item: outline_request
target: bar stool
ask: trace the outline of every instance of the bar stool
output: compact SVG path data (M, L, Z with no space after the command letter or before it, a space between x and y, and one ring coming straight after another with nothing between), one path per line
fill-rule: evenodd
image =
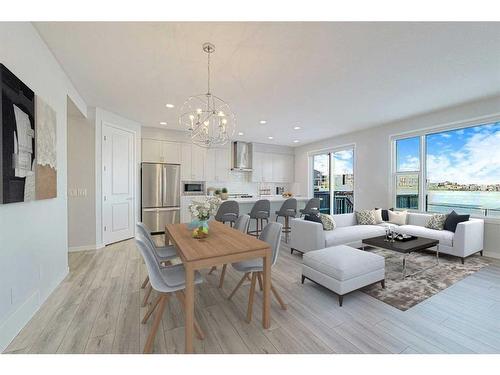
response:
M232 228L239 215L239 207L238 202L229 200L231 201L225 201L220 205L218 210L215 216L215 220L224 223L229 222Z
M264 227L263 222L265 220L267 225L269 221L270 213L270 201L265 199L256 201L253 206L249 215L250 219L256 219L256 231L248 231L248 234L255 235L253 236L259 237L260 233ZM260 222L260 230L259 227L259 220Z
M279 217L284 217L285 222L282 230L285 235L285 242L288 242L288 234L290 233L291 229L289 222L289 218L292 217L294 218L296 216L297 208L297 200L294 198L289 198L283 202L282 206L281 206L280 210L276 211L276 220L277 222Z
M318 198L311 198L307 203L304 209L300 209L300 218L304 215L311 214L318 214L320 211L320 199Z

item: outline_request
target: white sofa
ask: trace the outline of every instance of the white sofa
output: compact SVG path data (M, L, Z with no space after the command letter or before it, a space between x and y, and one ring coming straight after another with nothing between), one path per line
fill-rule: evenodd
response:
M333 215L337 227L331 231L324 231L321 224L301 219L292 219L291 224L291 235L290 242L291 252L296 251L304 253L310 251L343 244L355 247L362 247L362 239L384 235L386 226L393 226L397 232L439 240L439 252L456 256L461 258L463 264L465 257L483 251L484 225L484 220L472 218L468 221L458 224L455 233L444 230L435 230L424 227L432 214L412 213L408 212L406 224L400 226L384 222L377 225L358 225L355 214L349 214Z

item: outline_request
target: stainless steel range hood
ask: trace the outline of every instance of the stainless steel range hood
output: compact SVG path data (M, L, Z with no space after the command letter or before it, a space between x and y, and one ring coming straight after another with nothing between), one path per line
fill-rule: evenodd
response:
M231 170L236 171L251 172L252 170L253 147L252 143L236 141L232 142L232 166Z

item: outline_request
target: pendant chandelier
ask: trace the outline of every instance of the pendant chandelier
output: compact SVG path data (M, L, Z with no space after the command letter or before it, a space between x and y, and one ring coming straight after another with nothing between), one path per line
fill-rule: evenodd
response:
M215 50L215 45L207 42L203 44L203 51L208 54L208 70L207 93L189 97L180 109L179 124L190 132L191 139L193 143L203 147L208 147L225 144L230 140L234 133L235 129L235 116L231 111L229 106L225 101L211 93L210 88L210 56Z

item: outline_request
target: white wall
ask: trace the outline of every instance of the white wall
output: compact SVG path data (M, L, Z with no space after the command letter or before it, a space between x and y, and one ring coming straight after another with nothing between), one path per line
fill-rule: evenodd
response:
M422 129L437 127L479 118L500 114L500 96L457 106L364 130L338 136L295 148L295 175L302 191L308 191L310 180L308 172L309 154L319 150L332 148L354 143L356 150L355 159L355 209L365 209L377 207L389 207L392 203L390 177L391 170L390 165L390 136ZM485 251L490 255L500 257L500 249L498 245L500 238L500 223L492 220L486 224L485 243ZM386 109L390 112L390 103Z
M70 251L96 249L95 198L95 123L90 120L76 114L68 116L68 152L68 245Z
M66 123L67 95L71 98L82 113L87 114L86 105L32 25L28 23L0 23L0 59L8 68L57 112L57 198L31 202L0 205L0 351L3 351L10 341L29 320L48 296L68 273L67 240L67 188Z
M140 173L141 151L141 124L131 120L122 117L109 111L99 108L91 108L89 111L89 117L95 118L95 168L96 172L95 181L95 189L96 199L95 203L96 223L96 248L103 247L102 222L102 173L102 127L104 123L110 124L120 128L128 129L136 133L136 147L135 151L136 159L136 182L135 199L136 207L135 212L136 222L140 217Z

